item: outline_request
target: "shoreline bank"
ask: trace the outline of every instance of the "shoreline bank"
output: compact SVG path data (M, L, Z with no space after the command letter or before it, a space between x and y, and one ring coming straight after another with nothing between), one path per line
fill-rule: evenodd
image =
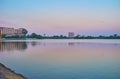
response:
M4 65L0 63L0 79L28 79L21 74L19 74L13 71L9 68L8 68Z

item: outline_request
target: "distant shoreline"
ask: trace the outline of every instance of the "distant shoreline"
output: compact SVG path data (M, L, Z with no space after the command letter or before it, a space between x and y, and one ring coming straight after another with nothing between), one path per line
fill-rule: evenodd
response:
M80 40L78 39L84 39L82 40L87 39L120 39L120 38L44 38L40 39L36 38L1 38L0 40L38 40L51 39L71 39L69 40L73 39L71 40L76 39Z
M71 34L71 33L66 36L67 35L52 35L50 36L45 34L43 35L38 34L35 33L29 34L28 35L24 34L24 36L21 36L17 35L11 36L4 34L0 36L1 41L3 39L120 39L120 34L115 34L105 36L107 35L104 35L95 36L93 35L81 35L77 34L79 35L74 35L74 33ZM27 33L27 32L26 31L26 33Z
M21 74L19 74L6 67L6 66L0 63L0 79L28 79Z

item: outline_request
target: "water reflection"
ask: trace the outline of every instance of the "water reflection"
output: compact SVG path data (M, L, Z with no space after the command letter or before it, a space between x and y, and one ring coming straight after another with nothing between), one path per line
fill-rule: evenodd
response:
M26 42L33 47L40 46L45 47L56 46L54 47L59 46L69 46L67 47L71 46L69 47L74 46L72 47L77 46L91 46L89 47L93 46L96 47L97 46L102 47L100 46L104 47L109 46L107 47L111 46L115 46L120 47L120 44L112 43L91 43L77 42L46 42L42 41L44 42L39 41L35 42L36 41L32 42Z
M0 45L0 52L7 51L7 53L1 53L0 62L3 63L17 72L24 74L24 75L30 79L82 79L118 79L120 78L119 74L120 74L119 66L120 67L120 43L104 43L96 42L98 43L88 42L90 43L84 42L64 40L59 41L57 40L36 40L30 41L26 40L28 41L13 41L1 42ZM15 51L13 50L26 50L24 51ZM12 51L13 51L15 52L9 52Z
M76 44L73 42L69 42L68 45L70 46L74 46Z
M120 44L114 44L108 43L110 44L98 43L90 43L76 42L56 42L52 41L54 42L39 41L30 41L32 42L28 41L30 42L24 41L19 41L17 42L0 42L0 52L8 51L12 51L16 50L20 51L21 50L26 50L28 46L37 47L35 46L39 47L37 46L42 47L50 47L54 46L52 47L56 46L54 47L59 46L69 46L67 47L71 46L69 47L73 46L71 47L78 47L76 46L81 47L85 46L90 47L102 47L100 46L104 47L109 46L107 47L113 46L114 47L115 46L120 48Z
M0 42L0 52L9 51L19 50L23 50L27 49L27 43L25 42Z

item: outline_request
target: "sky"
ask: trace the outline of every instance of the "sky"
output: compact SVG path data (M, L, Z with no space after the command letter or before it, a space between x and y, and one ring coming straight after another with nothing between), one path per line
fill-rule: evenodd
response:
M120 34L120 0L0 0L0 26L7 27L22 28L26 28L29 32L30 33L34 32L39 34L54 35L58 34L58 35L62 34L65 35L69 32L74 32L77 36L77 34L84 35L106 35L115 34Z

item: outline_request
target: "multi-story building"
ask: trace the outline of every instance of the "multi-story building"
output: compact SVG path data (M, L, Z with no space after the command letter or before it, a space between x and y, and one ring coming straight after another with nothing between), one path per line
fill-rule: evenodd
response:
M26 29L22 28L17 29L5 27L0 27L0 36L4 35L9 36L25 36L24 30L28 31Z
M0 27L0 35L4 35L4 34L8 36L14 36L14 31L15 33L14 28L12 28Z
M69 32L68 35L69 38L73 38L75 34L73 33L75 32Z
M20 29L15 29L15 35L21 36L25 36L25 34L23 32L24 28L18 28Z

